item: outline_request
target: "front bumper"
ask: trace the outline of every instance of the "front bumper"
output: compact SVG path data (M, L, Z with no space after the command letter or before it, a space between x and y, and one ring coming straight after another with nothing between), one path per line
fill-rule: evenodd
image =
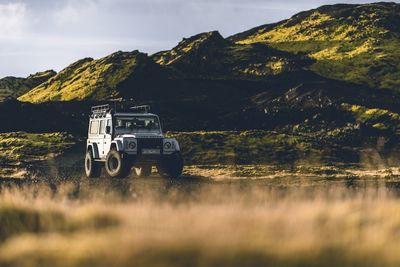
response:
M181 153L178 151L177 151L170 153L166 153L155 155L147 155L139 154L125 153L123 154L123 158L127 160L129 162L133 164L141 164L145 163L150 164L156 164L163 161L175 156L175 155Z
M164 150L160 151L159 149L143 149L140 151L125 151L124 153L131 156L160 156L171 155L178 152L180 151L168 151Z

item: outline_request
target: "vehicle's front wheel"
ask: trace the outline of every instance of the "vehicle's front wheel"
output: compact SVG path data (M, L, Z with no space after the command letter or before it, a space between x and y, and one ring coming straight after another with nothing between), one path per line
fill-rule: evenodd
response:
M88 178L95 178L100 177L101 171L101 165L97 162L94 160L93 155L91 150L88 150L85 157L85 173Z
M175 154L168 156L164 159L157 165L157 169L160 176L165 177L163 178L175 179L180 177L182 173L184 164L182 156L180 153L175 153Z
M106 158L105 167L108 175L113 178L124 178L129 175L130 169L129 165L123 158L120 152L119 152L115 150L110 150Z
M151 175L152 167L151 165L143 165L139 167L136 167L134 168L135 172L138 177L147 177Z

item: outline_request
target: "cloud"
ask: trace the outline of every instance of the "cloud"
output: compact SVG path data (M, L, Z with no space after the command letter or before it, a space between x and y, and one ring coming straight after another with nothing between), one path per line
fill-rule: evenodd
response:
M5 4L0 4L0 38L12 38L19 37L23 34L27 24L26 17L26 8L25 4L21 3L9 3Z

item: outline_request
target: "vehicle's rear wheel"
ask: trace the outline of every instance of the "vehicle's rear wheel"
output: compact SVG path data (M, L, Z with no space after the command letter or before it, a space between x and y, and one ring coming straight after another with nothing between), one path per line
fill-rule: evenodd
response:
M169 156L162 160L157 166L157 168L159 175L165 178L171 179L175 179L180 177L182 173L184 164L182 156L179 152Z
M85 173L88 178L95 178L100 177L101 171L101 165L97 162L94 160L93 155L91 150L88 150L85 157Z
M134 168L135 172L138 177L147 177L151 175L152 167L151 165L143 165L139 167L136 167Z
M124 178L129 175L130 170L130 166L123 158L120 152L119 152L115 150L110 150L106 158L105 167L108 175L113 178Z

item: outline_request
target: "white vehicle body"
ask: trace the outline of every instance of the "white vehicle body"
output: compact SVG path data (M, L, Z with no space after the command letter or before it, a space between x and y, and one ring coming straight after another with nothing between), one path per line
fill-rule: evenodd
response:
M107 105L94 107L93 106L88 129L87 149L92 155L92 159L96 162L105 162L107 168L107 159L111 151L117 151L128 165L135 166L147 166L158 165L161 161L174 155L180 155L180 147L178 141L174 138L166 138L163 133L158 115L148 112L149 106L136 107L135 112L115 112ZM144 112L136 112L137 108L143 108Z

